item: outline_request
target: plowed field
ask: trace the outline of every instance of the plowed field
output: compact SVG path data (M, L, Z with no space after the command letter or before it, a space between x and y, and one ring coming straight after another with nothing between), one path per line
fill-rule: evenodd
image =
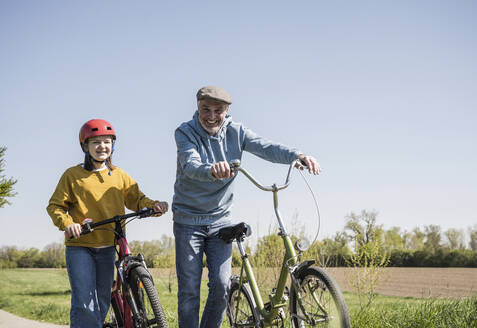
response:
M388 296L409 297L457 298L477 295L477 268L387 268L382 269L381 282L377 289L377 293ZM327 268L327 270L337 281L341 289L345 291L351 291L349 281L353 268Z

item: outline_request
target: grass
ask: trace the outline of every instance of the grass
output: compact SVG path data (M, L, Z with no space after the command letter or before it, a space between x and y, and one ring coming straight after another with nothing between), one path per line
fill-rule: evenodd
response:
M8 269L6 270L0 270L0 305L0 309L22 317L34 320L55 323L65 325L69 324L69 315L71 291L67 273L65 269ZM175 274L172 270L164 269L166 270L151 270L155 280L156 287L170 327L178 327L177 316L177 280ZM207 285L204 281L201 288L201 295L206 295L201 300L201 309L205 305L205 301L207 293Z
M13 269L11 270L0 270L0 309L17 315L23 317L40 321L52 322L60 324L69 324L69 303L71 291L66 270L34 269Z
M364 311L360 311L355 308L351 308L352 327L383 328L393 328L397 327L416 328L439 328L460 327L473 328L477 327L477 298L455 299L403 299L389 298L378 297L376 305Z
M437 299L403 298L378 296L371 308L360 311L358 295L350 293L345 293L345 299L351 314L352 327L381 328L389 327L396 328L404 327L409 328L419 328L462 327L477 328L477 297L459 300ZM0 309L4 310L22 317L61 324L69 324L69 311L70 289L66 270L57 269L13 269L11 270L0 270ZM152 270L156 286L169 323L169 327L177 327L177 281L173 270L163 269L165 270ZM202 285L201 296L201 307L204 306L207 293L207 285L205 280ZM229 327L226 322L223 327Z

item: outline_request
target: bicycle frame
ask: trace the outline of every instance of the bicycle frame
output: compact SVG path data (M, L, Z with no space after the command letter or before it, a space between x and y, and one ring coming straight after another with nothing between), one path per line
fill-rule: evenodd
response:
M288 235L281 235L285 248L285 253L278 281L274 292L269 294L269 308L266 308L261 295L255 278L254 273L247 255L244 251L240 241L237 242L242 258L242 263L240 275L240 286L245 282L243 273L245 272L247 281L249 284L258 309L264 319L265 323L269 324L273 323L273 319L277 316L279 309L286 305L287 299L284 298L287 279L290 272L290 268L294 268L297 263L297 257L290 238Z
M112 218L95 223L86 222L82 228L83 233L93 232L93 228L111 223L115 223L115 227L114 231L117 245L119 249L117 249L118 259L115 263L117 275L112 288L111 297L117 304L120 318L116 318L122 323L122 328L134 328L139 316L139 312L135 301L132 296L131 289L127 281L130 270L138 266L142 266L147 269L144 257L140 253L136 258L132 255L123 227L123 221L132 217L144 217L149 216L153 213L153 209L146 209L141 211L120 216L116 216ZM119 314L115 313L116 317Z
M277 220L279 224L279 230L278 234L282 239L285 250L285 254L283 259L279 277L275 289L269 295L269 299L268 308L264 303L260 291L255 278L253 270L247 255L244 250L241 241L237 239L237 243L242 260L239 285L242 287L243 283L248 282L250 287L257 307L264 321L265 325L271 325L279 313L280 309L286 305L287 300L285 296L287 277L290 276L295 287L298 286L294 278L294 273L298 266L298 257L290 237L285 229L281 215L278 209L278 191L286 188L290 183L291 172L297 161L290 164L285 184L278 186L274 184L268 187L262 185L256 180L246 171L240 167L240 161L232 161L231 166L233 170L242 172L253 183L262 190L267 191L271 191L273 195L274 208ZM308 266L312 265L315 261L307 261L300 265ZM246 275L245 280L243 275L244 271ZM238 310L240 299L237 303Z

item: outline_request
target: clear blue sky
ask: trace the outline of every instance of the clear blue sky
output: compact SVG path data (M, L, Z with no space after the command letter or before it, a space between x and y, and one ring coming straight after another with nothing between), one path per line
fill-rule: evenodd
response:
M191 118L196 107L195 92L204 85L218 85L228 90L233 96L232 116L265 137L296 147L318 159L325 172L318 177L310 177L310 182L318 196L322 219L321 238L343 229L346 214L364 209L379 211L378 222L389 228L395 225L407 230L435 223L443 228L465 229L477 223L477 30L475 1L296 1L199 1L31 1L1 0L0 8L0 145L7 146L5 174L18 179L12 205L0 209L0 244L39 248L63 238L44 210L64 169L82 162L83 156L77 141L80 125L92 118L105 118L114 125L119 137L113 161L138 181L141 188L151 198L172 201L176 159L173 132L180 123ZM234 211L236 219L248 221L259 235L266 233L273 219L271 196L257 189L242 177L238 179ZM281 208L291 226L290 216L298 209L298 225L308 224L307 232L314 233L313 205L301 178L296 174L295 184L282 195ZM158 240L162 234L172 235L172 215L136 222L129 226L130 240ZM266 184L282 181L286 171L284 166L270 164L247 154L242 163Z

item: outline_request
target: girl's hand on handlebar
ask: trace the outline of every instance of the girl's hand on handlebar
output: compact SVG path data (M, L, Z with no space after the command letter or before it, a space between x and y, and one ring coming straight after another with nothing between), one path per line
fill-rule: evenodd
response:
M168 203L166 202L156 202L153 207L155 212L158 212L154 216L158 217L162 215L168 211Z
M210 173L216 178L219 179L226 179L234 176L234 172L231 169L228 163L224 161L223 161L212 164L210 169Z
M82 229L81 225L77 223L73 223L65 228L65 236L68 238L79 238L81 234L82 230Z
M306 167L310 173L317 175L321 172L321 168L319 164L314 157L303 154L300 154L298 158Z

